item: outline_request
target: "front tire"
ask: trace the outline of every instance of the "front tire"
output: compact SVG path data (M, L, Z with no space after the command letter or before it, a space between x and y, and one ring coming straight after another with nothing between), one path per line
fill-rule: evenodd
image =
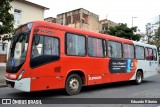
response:
M80 76L76 74L73 74L69 75L66 81L66 83L65 88L68 95L77 95L80 91L82 87L82 80Z
M140 85L142 83L143 77L142 72L141 71L137 71L136 76L135 84L138 85Z

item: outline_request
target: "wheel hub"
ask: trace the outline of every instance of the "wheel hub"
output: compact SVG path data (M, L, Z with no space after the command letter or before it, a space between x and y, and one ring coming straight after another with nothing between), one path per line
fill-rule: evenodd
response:
M69 85L70 89L74 91L76 91L79 87L79 83L77 79L74 78L70 80Z

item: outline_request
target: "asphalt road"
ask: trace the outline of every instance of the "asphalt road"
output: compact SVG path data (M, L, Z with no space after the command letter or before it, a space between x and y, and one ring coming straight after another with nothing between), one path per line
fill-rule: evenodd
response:
M141 85L133 85L132 82L123 82L108 84L92 86L87 87L83 87L81 93L77 95L73 96L67 96L64 90L60 90L46 91L41 92L27 93L23 92L13 89L6 87L0 88L0 98L41 98L45 99L50 98L90 98L160 98L160 74L152 77L150 77L145 79ZM113 105L115 104L109 104L107 107L130 107L160 107L160 104L144 104L146 105L140 104L119 104ZM79 107L84 107L82 106L89 107L106 107L107 106L105 104L76 104L78 105L72 104L54 104L54 106L59 107L63 106L68 107L74 106ZM46 104L45 106L49 107L51 106L53 107L53 105ZM30 107L35 107L36 105L30 105ZM29 105L23 105L23 107L27 107ZM0 105L0 106L4 107L6 105ZM43 107L44 105L38 105ZM15 105L15 107L19 106L17 105ZM6 107L9 107L7 104Z

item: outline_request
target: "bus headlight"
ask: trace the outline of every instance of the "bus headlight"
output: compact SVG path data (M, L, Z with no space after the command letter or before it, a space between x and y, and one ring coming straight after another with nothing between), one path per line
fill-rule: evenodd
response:
M26 70L22 70L20 74L21 75L19 75L17 80L21 80L22 77L25 71Z

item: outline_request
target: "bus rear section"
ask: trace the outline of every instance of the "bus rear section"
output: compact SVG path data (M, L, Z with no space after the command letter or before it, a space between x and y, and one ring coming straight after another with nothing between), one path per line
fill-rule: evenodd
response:
M134 79L139 78L139 81L141 81L141 79L142 79L153 76L158 74L159 66L159 60L157 47L153 45L145 44L138 42L134 42L135 48L135 57L137 60L137 73L135 73L135 75L130 79L132 80L136 80ZM137 74L139 75L137 78Z

